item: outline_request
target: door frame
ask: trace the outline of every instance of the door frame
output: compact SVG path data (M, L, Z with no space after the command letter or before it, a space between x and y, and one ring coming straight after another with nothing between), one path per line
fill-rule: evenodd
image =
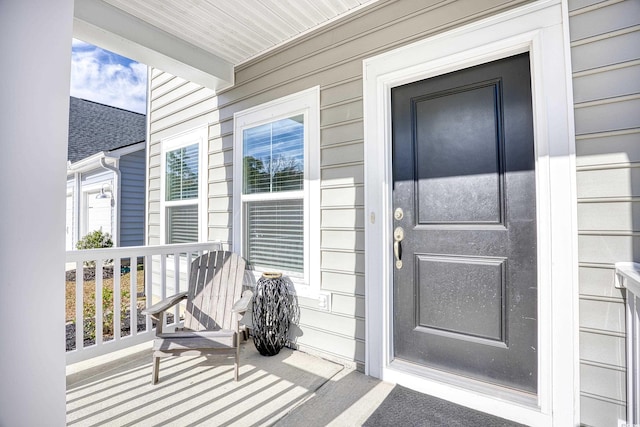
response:
M365 163L366 315L366 374L396 383L481 411L530 425L576 425L579 421L578 291L575 143L566 0L541 0L396 49L363 61ZM392 297L391 112L391 88L528 51L530 55L534 128L537 225L538 231L538 402L525 404L493 394L462 388L438 375L392 362Z

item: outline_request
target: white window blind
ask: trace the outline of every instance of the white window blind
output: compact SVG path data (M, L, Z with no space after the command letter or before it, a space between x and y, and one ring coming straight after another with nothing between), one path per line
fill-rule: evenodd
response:
M266 266L280 270L302 272L304 267L304 212L302 200L287 200L277 201L251 202L246 203L247 219L247 239L248 257L254 265Z
M173 206L167 208L168 229L167 236L167 244L197 242L198 240L198 230L197 226L198 222L198 205L184 205L182 206Z

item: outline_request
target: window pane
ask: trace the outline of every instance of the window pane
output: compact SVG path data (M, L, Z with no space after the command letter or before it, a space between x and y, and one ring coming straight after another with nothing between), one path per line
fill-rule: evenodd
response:
M198 205L187 205L185 206L175 206L167 208L167 244L179 243L198 242Z
M304 115L299 115L294 117L284 119L244 130L243 135L244 181L243 189L245 194L299 190L303 189L304 167Z
M251 264L272 269L294 272L303 272L304 264L304 216L302 200L283 200L275 201L248 202L245 204L247 225L247 257Z
M166 201L172 201L198 198L198 143L193 145L167 152L166 157Z

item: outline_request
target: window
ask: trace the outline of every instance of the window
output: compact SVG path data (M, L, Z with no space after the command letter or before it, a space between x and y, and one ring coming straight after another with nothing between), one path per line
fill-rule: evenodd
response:
M315 88L238 113L234 116L235 126L235 165L242 165L235 168L234 183L234 212L240 212L234 218L234 244L259 274L264 271L277 271L285 273L298 285L317 285L319 248L319 117L319 88Z
M200 183L200 178L202 167L201 148L206 140L206 129L201 129L162 141L162 202L161 221L163 225L163 236L162 241L166 244L196 242L201 240L202 217L201 210L201 198L202 187Z

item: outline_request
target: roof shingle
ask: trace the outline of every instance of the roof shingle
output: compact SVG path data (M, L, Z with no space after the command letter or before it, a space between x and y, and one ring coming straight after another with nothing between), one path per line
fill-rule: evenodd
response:
M69 133L68 160L73 163L102 151L108 151L145 141L146 137L146 116L141 114L70 96Z

